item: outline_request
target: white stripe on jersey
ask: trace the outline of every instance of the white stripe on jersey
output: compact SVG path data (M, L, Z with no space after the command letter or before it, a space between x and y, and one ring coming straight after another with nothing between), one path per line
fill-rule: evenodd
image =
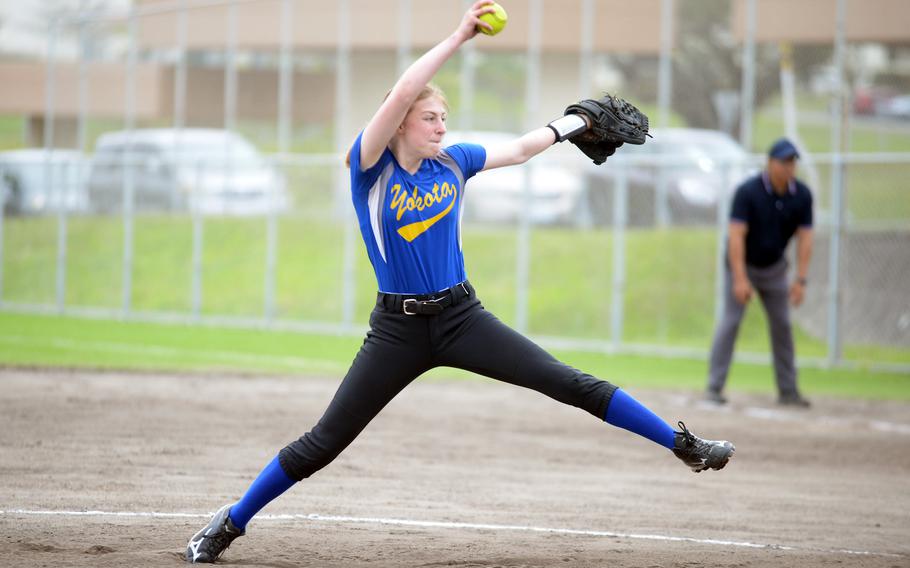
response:
M386 187L394 169L394 163L389 162L369 191L368 200L368 206L372 231L378 249L383 261L388 262L386 258L384 242L382 230L382 215L385 199L386 191Z

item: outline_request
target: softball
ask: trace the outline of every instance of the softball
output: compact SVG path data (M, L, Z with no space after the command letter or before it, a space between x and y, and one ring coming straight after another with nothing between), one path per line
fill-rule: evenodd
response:
M502 6L495 2L486 7L492 7L496 12L483 14L479 19L491 25L493 29L490 30L482 26L477 26L478 31L491 36L499 33L506 25L508 17L506 12Z

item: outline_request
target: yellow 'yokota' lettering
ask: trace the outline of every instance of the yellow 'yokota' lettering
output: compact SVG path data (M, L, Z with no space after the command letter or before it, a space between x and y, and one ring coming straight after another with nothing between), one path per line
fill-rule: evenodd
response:
M453 208L457 199L453 198L444 210L429 219L419 221L400 227L397 231L406 241L411 242L417 237L429 229L433 225L448 214Z
M392 197L390 204L390 209L396 210L396 220L400 220L406 211L422 211L429 207L441 203L447 198L453 195L457 194L457 186L444 181L441 187L438 183L434 185L433 190L423 195L419 195L419 189L416 185L410 194L406 191L402 189L400 184L394 184L391 189Z
M396 220L400 220L406 211L422 211L437 204L443 203L446 198L453 197L444 210L430 218L402 226L397 231L406 241L410 242L452 211L457 198L458 186L444 181L441 187L437 182L431 191L421 195L416 185L410 194L398 184L394 184L391 189L392 197L390 204L390 209L396 211Z
M392 200L390 204L390 209L399 209L397 219L400 219L404 211L402 205L407 196L405 192L401 191L401 184L394 184L391 190L392 192Z

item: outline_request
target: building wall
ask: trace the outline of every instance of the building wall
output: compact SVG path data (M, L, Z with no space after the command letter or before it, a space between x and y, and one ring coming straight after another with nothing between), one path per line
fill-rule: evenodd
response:
M403 29L399 0L349 0L350 45L355 49L377 49L396 50L401 36L416 48L423 50L433 45L455 29L464 11L462 0L411 0L410 27ZM593 0L593 46L595 50L646 53L659 53L661 0ZM293 5L291 44L297 48L334 50L338 45L341 2L326 2L322 0L296 0ZM281 36L282 4L280 0L235 4L237 43L241 48L278 49ZM581 48L582 0L542 0L542 46L544 50L577 51ZM221 5L190 10L186 14L187 46L194 49L222 48L227 40L229 7ZM510 0L505 3L509 17L506 29L494 38L482 37L479 42L485 50L523 50L527 47L531 0ZM139 40L143 47L170 47L176 44L177 12L168 12L141 17ZM137 0L139 8L151 11L173 5L172 0Z
M29 145L43 145L47 67L40 63L0 63L0 113L27 116L28 120L25 142ZM223 127L225 115L224 86L225 78L223 68L190 68L187 73L185 126ZM87 119L125 119L126 107L127 74L125 65L105 63L86 66L85 110ZM174 98L175 68L144 64L137 67L134 105L135 121L152 121L167 124L174 122ZM293 74L292 121L296 124L303 122L331 123L333 119L335 80L332 71L298 72ZM278 121L278 74L276 70L258 69L242 69L237 71L237 100L236 115L238 119L269 120ZM80 111L80 67L73 63L59 63L54 66L53 112L55 146L75 146L76 119Z
M836 0L758 0L756 4L756 40L760 42L788 41L793 43L828 44L833 43L836 29ZM848 41L865 41L910 43L910 3L906 0L847 0L846 35ZM742 41L745 35L745 22L748 0L734 0L731 22L731 28L736 38Z
M42 62L5 62L0 65L0 112L7 114L43 114L46 100L48 67ZM124 64L98 63L86 66L87 80L86 98L88 114L104 116L122 116L126 107L127 72ZM141 64L136 69L133 107L138 118L156 117L161 111L163 102L161 89L163 69L154 65ZM54 109L56 114L72 116L78 114L80 107L80 96L79 65L70 62L54 64Z

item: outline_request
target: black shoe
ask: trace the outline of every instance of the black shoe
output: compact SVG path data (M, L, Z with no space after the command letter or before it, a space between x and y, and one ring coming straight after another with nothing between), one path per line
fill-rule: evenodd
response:
M778 400L778 404L784 406L789 406L801 408L808 408L812 405L807 399L803 398L801 394L794 392L795 393L780 394Z
M727 441L718 441L704 440L690 433L683 422L678 422L681 431L675 433L673 453L696 473L708 469L721 470L733 455L735 448L733 444Z
M705 393L704 400L718 405L722 405L727 403L727 398L722 395L720 391L708 388Z
M186 551L186 561L192 563L212 563L227 549L234 539L245 534L245 530L240 530L234 525L229 516L231 505L226 505L217 511L208 525L194 535L188 543Z

